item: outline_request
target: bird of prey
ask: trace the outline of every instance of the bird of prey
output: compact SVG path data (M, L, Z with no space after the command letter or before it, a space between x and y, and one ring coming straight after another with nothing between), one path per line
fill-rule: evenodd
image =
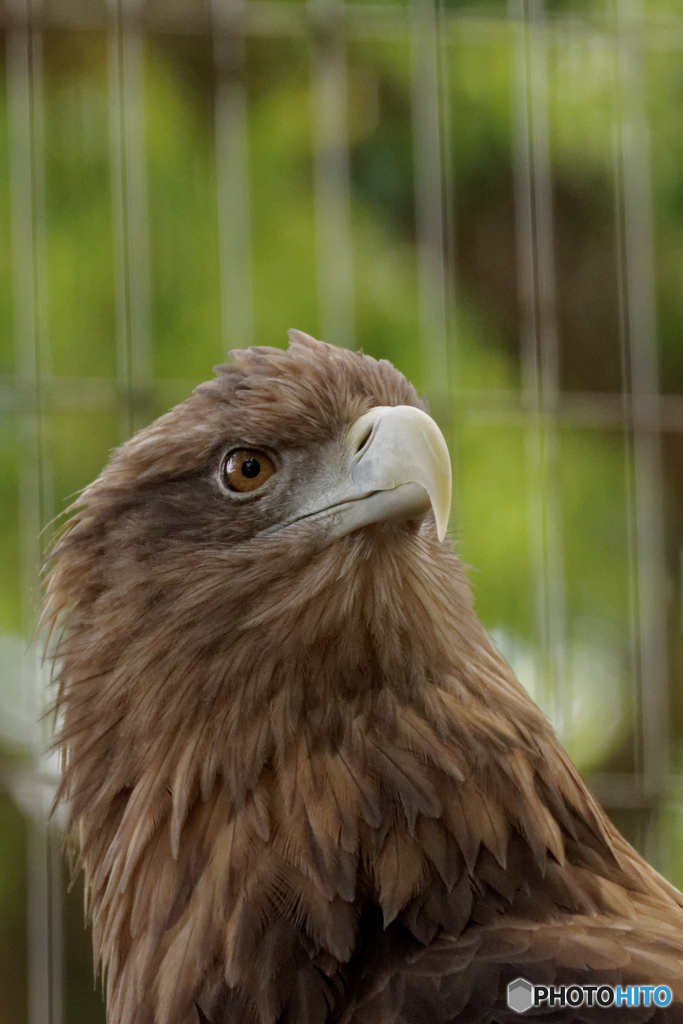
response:
M64 766L61 790L84 879L95 954L106 979L108 1024L345 1024L504 1023L519 1019L507 1003L507 986L518 978L537 986L669 986L670 1005L623 1006L539 1004L528 1016L547 1021L683 1021L683 896L654 871L616 831L480 624L462 564L445 537L450 501L450 466L445 440L412 386L390 363L334 347L293 330L289 347L240 350L188 399L125 443L79 499L75 513L56 542L47 587L45 620L57 628L59 741Z

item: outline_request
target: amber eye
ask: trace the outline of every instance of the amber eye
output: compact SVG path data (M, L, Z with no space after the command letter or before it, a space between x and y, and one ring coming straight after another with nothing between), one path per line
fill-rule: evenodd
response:
M248 449L238 449L231 452L225 457L222 467L222 473L225 484L232 490L240 492L246 492L253 491L259 488L276 472L276 468L271 459L263 451Z

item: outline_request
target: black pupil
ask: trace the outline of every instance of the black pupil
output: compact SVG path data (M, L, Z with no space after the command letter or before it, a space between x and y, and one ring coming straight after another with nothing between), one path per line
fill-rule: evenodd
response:
M257 476L261 470L261 466L257 459L253 458L248 458L242 465L241 470L243 475L248 478L251 479Z

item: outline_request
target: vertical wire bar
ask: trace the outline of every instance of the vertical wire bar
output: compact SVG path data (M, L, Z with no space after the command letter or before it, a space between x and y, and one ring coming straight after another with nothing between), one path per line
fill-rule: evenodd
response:
M217 181L223 347L225 354L233 347L248 347L254 341L254 321L252 288L250 198L248 159L248 114L246 89L244 80L245 46L242 28L243 0L212 0L214 27L214 58L216 73L215 114Z
M640 694L638 586L638 545L636 528L635 465L633 422L633 405L631 389L631 368L630 364L627 297L628 293L623 168L622 123L623 118L620 85L620 52L616 4L613 2L611 11L614 43L614 70L612 103L614 110L612 149L617 290L619 342L623 429L626 517L628 613L629 632L628 643L630 674L630 694L635 720L633 734L633 753L635 773L642 778L642 734L640 719L641 698Z
M115 16L114 26L110 32L108 40L108 80L110 167L112 198L112 212L115 258L116 342L116 360L119 395L120 436L124 440L133 432L128 397L130 383L129 356L129 332L127 302L125 187L124 136L123 125L123 100L121 48L122 44L118 2L112 0L111 8Z
M452 517L457 529L461 516L460 458L458 429L454 419L454 409L461 407L458 401L460 387L456 279L456 237L455 184L453 166L452 120L449 49L450 37L445 0L439 0L436 12L437 54L439 73L439 107L441 118L441 179L443 191L444 281L445 340L448 372L447 391L448 412L443 426L447 433L451 458L453 482Z
M355 336L353 258L347 116L347 77L343 19L345 14L343 0L309 0L311 17L316 30L312 42L311 67L311 88L313 143L313 175L320 330L322 338L330 343L353 348Z
M143 39L141 31L124 27L122 52L123 66L123 108L127 190L126 195L126 210L129 252L128 267L128 290L130 298L130 365L132 389L136 400L133 409L134 424L136 428L143 425L151 387L150 290L150 254L145 145L144 88L144 60ZM129 10L136 11L137 0L129 0Z
M669 750L665 580L666 576L661 438L659 430L659 385L655 294L654 250L649 159L649 137L644 101L643 12L637 0L617 0L621 110L621 164L623 180L623 225L624 229L627 329L634 425L634 509L638 574L639 674L642 727L642 768L645 793L658 805L666 793L669 760ZM663 870L665 866L657 813L647 829L645 855Z
M537 673L545 708L561 731L567 708L565 680L566 639L561 503L557 488L558 440L555 419L558 402L558 343L555 312L555 280L548 99L547 33L542 0L509 0L509 17L516 30L513 96L514 179L517 234L518 283L521 318L521 342L524 398L531 417L528 444L530 495L529 538L536 588L536 617L539 648Z
M437 18L434 0L413 0L412 43L412 112L418 264L418 296L421 341L431 402L436 417L447 430L449 413L449 374L447 334L444 195L442 172L442 147L439 84Z
M565 573L562 536L562 503L559 489L560 443L556 420L559 403L559 351L556 315L555 266L550 148L547 37L543 0L529 0L534 30L534 52L530 64L534 198L537 241L537 293L539 308L540 399L543 430L541 434L544 475L543 479L547 585L547 617L550 647L548 660L552 678L554 715L559 729L566 728L569 709L566 674L566 634Z
M48 372L47 248L46 235L42 53L42 35L29 24L31 15L39 12L37 1L30 8L25 0L14 0L10 11L19 19L19 25L9 30L6 37L8 86L13 280L14 288L17 387L22 397L18 419L20 461L19 491L22 567L22 625L27 636L31 636L35 627L37 583L41 563L40 530L51 516L51 472L45 446L45 432L41 385ZM28 720L33 723L31 744L32 766L29 789L28 866L28 990L29 1024L62 1024L62 933L61 874L59 838L47 820L54 790L47 772L43 713L46 701L46 682L38 651L34 650L24 682Z
M109 111L112 202L116 267L117 375L121 399L120 428L123 439L145 423L150 403L152 378L150 334L150 274L149 221L147 199L144 134L144 61L143 36L135 21L141 0L109 0L113 23L109 38Z

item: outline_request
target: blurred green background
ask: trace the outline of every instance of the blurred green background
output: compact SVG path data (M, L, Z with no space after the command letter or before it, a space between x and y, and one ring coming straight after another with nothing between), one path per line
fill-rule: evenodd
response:
M0 1024L103 1021L102 997L95 987L78 883L69 894L58 861L58 825L44 826L56 765L42 753L51 723L37 724L45 680L30 642L35 623L38 566L51 534L47 525L101 469L114 445L191 392L232 347L248 344L284 345L289 326L390 359L425 393L450 442L456 471L452 536L471 573L479 614L622 830L679 886L683 884L682 494L683 432L683 17L674 0L637 4L589 0L504 5L325 3L248 2L242 7L180 0L84 6L46 0L27 23L25 5L8 2L0 17Z

